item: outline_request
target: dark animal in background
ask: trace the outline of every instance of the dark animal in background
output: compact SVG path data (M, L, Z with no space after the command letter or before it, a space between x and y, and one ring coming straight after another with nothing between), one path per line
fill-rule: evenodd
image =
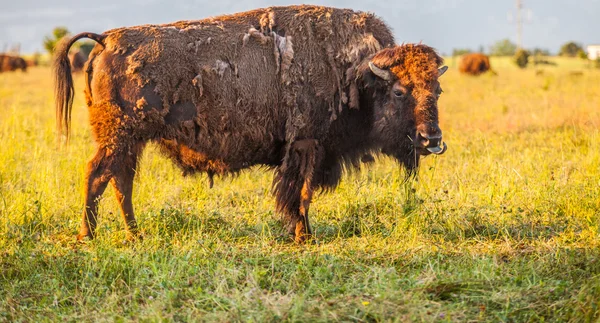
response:
M37 52L30 57L30 58L26 60L26 63L28 67L33 67L38 66L40 62L41 54Z
M21 57L3 54L0 54L0 72L2 72L15 71L20 69L24 72L26 72L27 68L27 64L25 60Z
M305 5L285 7L274 7L201 20L114 29L101 34L83 33L63 42L58 46L54 63L59 131L68 137L73 95L73 85L67 53L70 46L79 39L86 37L98 42L91 53L86 68L86 98L97 150L86 169L86 204L78 238L93 237L97 221L97 200L110 181L116 192L129 233L134 237L137 231L132 204L132 187L138 159L147 142L154 141L187 174L205 171L208 175L234 173L255 165L265 165L275 169L274 186L277 208L285 217L289 231L301 243L312 235L307 212L316 189L335 189L344 169L360 165L361 158L379 153L393 156L412 174L418 166L420 157L429 154L442 154L446 149L438 123L437 101L442 91L438 79L447 69L434 49L422 44L396 45L391 32L384 22L372 14L347 10Z
M490 62L489 61L489 57L483 54L479 53L470 53L462 56L459 65L459 71L464 74L467 74L476 76L484 73L491 70Z
M79 72L83 71L84 66L87 59L87 57L79 50L69 54L69 59L71 66L72 72Z

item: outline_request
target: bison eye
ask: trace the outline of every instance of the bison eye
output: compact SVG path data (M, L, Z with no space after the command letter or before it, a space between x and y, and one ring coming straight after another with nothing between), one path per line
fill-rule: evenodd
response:
M394 85L391 90L395 97L400 98L404 96L408 91L409 90L405 87L399 84L394 84Z

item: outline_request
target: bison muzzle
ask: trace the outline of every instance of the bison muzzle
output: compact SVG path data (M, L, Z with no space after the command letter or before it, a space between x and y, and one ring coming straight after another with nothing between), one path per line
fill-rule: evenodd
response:
M94 237L98 210L97 200L110 182L115 190L129 234L135 238L137 228L132 202L133 181L139 157L146 143L153 142L187 174L205 172L212 181L212 176L233 173L255 165L265 165L275 170L273 187L277 208L284 216L288 229L298 243L312 236L308 215L313 193L319 189L330 190L336 187L345 168L359 167L362 160L370 160L373 154L383 153L393 157L411 174L418 168L420 156L443 153L446 149L438 123L438 99L442 91L438 79L446 70L434 49L422 44L396 45L390 30L382 20L369 13L315 6L290 6L269 8L201 20L113 29L102 34L82 33L64 41L57 48L54 65L58 132L68 139L74 90L68 55L69 48L78 39L86 37L97 42L84 68L86 76L85 94L97 150L86 169L85 208L78 238Z

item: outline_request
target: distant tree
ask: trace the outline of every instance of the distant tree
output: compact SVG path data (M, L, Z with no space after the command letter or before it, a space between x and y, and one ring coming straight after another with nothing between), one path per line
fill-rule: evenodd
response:
M594 64L596 68L600 69L600 57L598 57L594 62L596 63Z
M65 36L70 33L66 27L57 27L53 29L52 35L48 36L45 37L43 43L45 49L51 54L53 54L56 44Z
M463 55L469 53L471 53L471 50L466 48L454 48L452 52L452 56L458 56Z
M523 49L518 49L515 54L513 58L516 65L521 68L525 68L526 67L528 63L528 59L530 55L529 52Z
M528 62L535 64L533 65L556 65L556 63L550 60L548 60L547 56L551 56L551 53L546 49L538 48L534 48L532 52L531 53L531 57L529 58L533 60Z
M89 56L89 54L93 48L96 44L95 42L91 41L81 41L79 42L78 43L78 47L83 54L87 57Z
M535 56L550 56L551 54L549 50L541 48L537 48L537 47L532 50L532 55Z
M480 45L479 48L479 53L480 53L484 54L485 50L483 45Z
M581 45L574 42L568 42L561 46L559 53L560 56L575 57L577 56L579 51L583 51L583 47Z
M511 56L515 54L517 49L517 45L513 43L508 39L504 39L499 41L498 41L493 45L491 46L490 51L490 55L493 56Z
M582 59L586 59L587 61L588 57L588 56L586 52L582 49L577 52L577 57Z

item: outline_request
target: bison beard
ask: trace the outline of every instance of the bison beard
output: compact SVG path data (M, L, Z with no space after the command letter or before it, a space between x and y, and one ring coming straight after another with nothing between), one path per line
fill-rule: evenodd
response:
M315 6L289 6L268 8L202 20L114 29L101 34L83 33L59 44L54 61L56 87L58 130L68 138L73 94L73 84L68 54L69 47L80 38L91 38L97 42L84 69L86 76L86 97L94 137L98 147L86 170L86 205L78 238L93 237L97 219L97 200L110 181L114 186L128 231L133 238L137 231L131 197L137 161L146 143L152 141L187 174L203 172L208 174L211 184L213 175L231 174L254 165L264 165L275 168L274 189L278 211L283 214L296 241L301 243L312 235L307 213L313 194L318 189L335 189L344 169L359 167L362 158L369 162L372 154L383 152L396 158L411 172L417 167L420 154L440 147L424 147L418 151L413 143L418 126L437 135L437 99L440 58L433 49L424 45L395 45L391 30L373 14ZM414 90L419 96L394 97L389 90L394 81Z

